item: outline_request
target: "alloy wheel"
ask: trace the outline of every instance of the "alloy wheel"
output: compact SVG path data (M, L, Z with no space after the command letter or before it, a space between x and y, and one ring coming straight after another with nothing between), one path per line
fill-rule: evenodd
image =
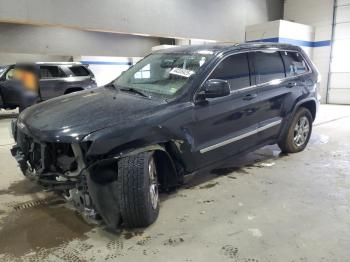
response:
M157 172L155 163L154 158L151 158L148 168L149 170L150 189L149 187L150 194L150 198L152 206L153 209L157 209L158 205L158 201L159 197L158 189Z
M305 116L303 116L299 118L295 126L294 131L294 142L297 147L299 147L303 146L306 142L308 138L310 130L310 124L308 118Z

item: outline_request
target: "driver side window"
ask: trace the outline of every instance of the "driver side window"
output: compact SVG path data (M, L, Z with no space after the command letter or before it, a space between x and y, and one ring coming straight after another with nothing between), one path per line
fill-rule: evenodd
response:
M230 85L231 91L237 90L242 88L249 87L251 84L250 77L250 73L248 59L248 53L241 53L239 54L232 55L226 58L222 61L220 63L215 69L210 76L209 79L217 79L226 80Z

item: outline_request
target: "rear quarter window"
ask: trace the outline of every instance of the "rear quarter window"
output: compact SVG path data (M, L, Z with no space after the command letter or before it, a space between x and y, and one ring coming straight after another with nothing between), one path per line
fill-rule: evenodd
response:
M73 76L90 76L90 74L88 70L83 66L73 66L69 67L70 68L68 69L72 72Z
M64 77L66 76L62 70L57 66L40 66L40 74L41 78L45 79L52 78L57 78Z
M308 67L305 61L300 53L296 52L286 51L282 51L281 54L284 64L285 64L286 72L287 77L299 75L308 72Z

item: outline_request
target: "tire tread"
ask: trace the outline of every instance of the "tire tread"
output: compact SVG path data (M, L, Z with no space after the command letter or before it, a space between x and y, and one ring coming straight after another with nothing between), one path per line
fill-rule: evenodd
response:
M124 223L129 227L142 227L150 225L157 217L159 209L155 210L151 210L151 204L149 200L149 194L146 181L144 180L148 179L148 162L153 153L146 152L120 159L118 163L118 188L120 203L121 213Z

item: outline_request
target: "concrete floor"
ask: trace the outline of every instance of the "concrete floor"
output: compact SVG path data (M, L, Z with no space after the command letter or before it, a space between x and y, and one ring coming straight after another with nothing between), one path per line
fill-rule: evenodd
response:
M117 234L108 233L102 226L90 225L52 193L44 192L38 187L23 179L14 160L10 155L9 150L13 142L9 135L10 118L0 119L0 261L167 261L346 261L350 259L350 106L322 106L308 147L304 152L286 156L280 156L277 146L269 146L241 158L228 161L226 166L197 175L191 178L185 186L172 194L162 196L160 216L154 225L144 229L134 230L123 230Z

